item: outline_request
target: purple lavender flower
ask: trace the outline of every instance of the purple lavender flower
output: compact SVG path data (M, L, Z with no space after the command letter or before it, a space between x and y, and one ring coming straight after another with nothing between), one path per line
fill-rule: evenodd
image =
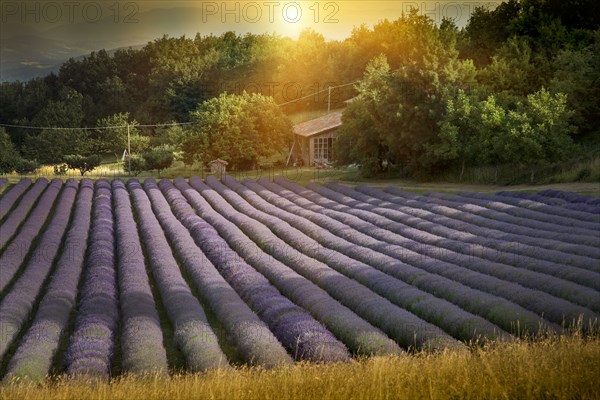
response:
M57 179L52 181L39 200L36 206L27 218L21 227L17 235L4 250L0 258L0 292L4 290L11 281L27 255L34 240L39 234L42 228L63 185L61 180Z
M15 282L0 304L0 326L2 330L0 337L0 359L4 356L9 346L17 336L23 324L28 318L37 296L51 268L60 247L63 236L67 228L78 185L77 181L70 179L64 186L56 208L50 222L41 237L24 268L23 273Z
M599 299L594 290L577 285L577 291L563 293L562 289L573 287L568 281L554 280L554 286L548 288L544 287L539 290L531 290L519 285L489 275L481 273L479 262L464 263L460 265L439 260L439 254L435 257L423 255L423 244L418 244L412 250L408 247L401 251L394 250L390 254L399 260L416 267L460 282L466 285L507 299L544 316L553 322L560 323L566 320L570 321L578 319L582 314L588 321L597 318L596 314L585 308L546 294L544 291L551 291L561 293L566 297L577 298L580 302L589 304L592 309L597 309ZM344 213L357 216L380 227L384 226L387 230L395 226L395 233L404 236L410 228L374 213L372 211L380 212L379 208L363 202L359 202L350 198L343 199L341 193L337 195L330 190L313 185L312 187L324 194L337 198L347 204L340 204L307 189L282 179L275 179L287 188L309 197L321 206L320 211L335 218L342 219ZM491 270L490 273L501 274L503 270L497 271ZM414 239L422 241L423 239L418 236ZM414 231L417 236L420 231ZM387 251L387 246L381 250ZM589 291L590 296L584 295ZM346 205L351 203L353 207Z
M326 290L335 298L352 309L367 320L380 328L398 343L407 348L424 348L437 349L460 346L460 343L438 328L420 319L413 314L396 306L383 297L373 292L364 286L332 269L323 262L297 251L286 242L301 241L302 235L296 229L282 224L277 231L278 236L285 235L285 241L276 236L269 228L258 221L237 211L213 190L198 179L191 178L191 185L199 191L215 210L229 218L247 235L256 242L268 254L285 263ZM337 256L336 264L348 262L346 258L336 255L329 254L330 259ZM304 242L302 247L309 247L310 243ZM273 229L274 224L268 226Z
M157 311L146 270L144 258L136 225L133 216L129 195L123 182L115 180L112 185L117 243L119 296L122 319L121 345L122 353L122 366L125 371L135 373L159 372L166 373L168 369L166 351L163 345L163 336Z
M87 245L87 237L89 229L93 190L93 183L88 179L82 179L73 214L72 222L65 239L65 243L50 282L38 309L32 324L22 339L8 366L8 371L4 379L6 381L16 377L37 381L43 380L48 373L54 356L58 348L60 338L67 326L70 314L76 300L78 283L80 277Z
M70 338L65 360L67 374L71 376L85 376L108 379L110 373L112 358L114 351L114 342L118 319L118 309L115 266L115 246L111 191L109 183L103 179L95 183L94 201L91 230L89 236L89 245L87 249L86 266L80 300L78 305L74 331Z
M168 315L175 329L175 341L184 354L188 368L192 371L201 371L213 368L226 367L228 363L226 358L219 346L217 337L210 326L204 311L197 298L193 296L190 289L182 275L163 230L152 210L151 203L138 181L133 179L128 181L128 187L131 195L138 219L139 230L146 248L150 265Z
M324 361L329 362L349 360L349 354L344 345L339 341L307 312L293 303L270 284L268 280L240 258L218 234L215 229L196 214L179 191L167 180L162 180L159 185L175 214L181 222L190 232L195 241L220 273L242 298L269 326L271 330L296 360ZM152 201L157 207L166 208L167 203ZM150 192L155 188L147 179L145 186Z
M364 355L373 354L398 354L402 351L398 346L378 329L374 327L358 316L348 308L332 298L328 293L281 262L265 254L256 243L249 239L238 227L223 216L213 210L203 197L182 179L176 179L174 183L200 216L214 227L222 237L226 239L229 245L249 264L268 279L278 290L291 300L311 313L355 353Z
M36 182L22 197L19 201L17 206L7 217L0 227L0 249L4 248L4 247L15 233L41 194L47 186L48 182L46 179L40 178Z
M4 193L0 199L0 219L1 221L4 217L11 209L15 203L29 187L32 183L31 179L27 178L22 178L16 185L11 188L8 192Z

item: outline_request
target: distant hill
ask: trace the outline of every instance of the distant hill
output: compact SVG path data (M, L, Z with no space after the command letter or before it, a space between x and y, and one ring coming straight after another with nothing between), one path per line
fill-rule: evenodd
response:
M43 30L27 25L12 23L2 24L0 39L0 81L26 80L39 76L44 76L59 69L61 64L69 59L87 55L93 51L104 49L115 49L133 47L139 48L146 43L167 34L172 37L183 36L193 37L198 33L205 35L210 33L219 34L232 29L232 25L213 18L208 19L206 23L202 22L202 10L198 8L183 7L168 9L155 9L137 14L135 23L115 22L112 17L107 17L95 23L84 22L47 27ZM263 33L273 31L272 26L241 22L233 25L238 32Z

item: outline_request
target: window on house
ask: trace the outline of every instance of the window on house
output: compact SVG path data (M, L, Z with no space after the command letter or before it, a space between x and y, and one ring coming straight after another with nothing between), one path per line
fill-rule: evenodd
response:
M328 161L333 158L332 150L333 146L334 138L315 138L313 142L314 150L314 160L317 162L321 162Z

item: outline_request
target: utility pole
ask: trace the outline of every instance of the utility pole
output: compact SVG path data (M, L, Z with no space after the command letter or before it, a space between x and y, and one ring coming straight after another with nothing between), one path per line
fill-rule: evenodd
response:
M328 113L330 112L331 100L331 91L332 87L330 85L328 88Z
M128 122L127 127L127 131L128 149L128 163L129 169L128 167L129 172L128 173L130 177L131 175L131 155L130 136L130 126Z

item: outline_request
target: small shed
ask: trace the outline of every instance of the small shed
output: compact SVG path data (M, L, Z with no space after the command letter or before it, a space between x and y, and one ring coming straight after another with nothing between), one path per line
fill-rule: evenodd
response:
M336 111L315 119L298 124L294 126L294 134L295 139L288 159L288 163L292 157L296 160L300 160L304 165L311 166L322 163L329 163L333 158L333 144L336 138L336 132L342 123L342 111Z
M210 168L212 174L218 175L219 177L223 176L226 172L226 168L228 164L228 162L224 160L218 159L211 161L208 164Z

